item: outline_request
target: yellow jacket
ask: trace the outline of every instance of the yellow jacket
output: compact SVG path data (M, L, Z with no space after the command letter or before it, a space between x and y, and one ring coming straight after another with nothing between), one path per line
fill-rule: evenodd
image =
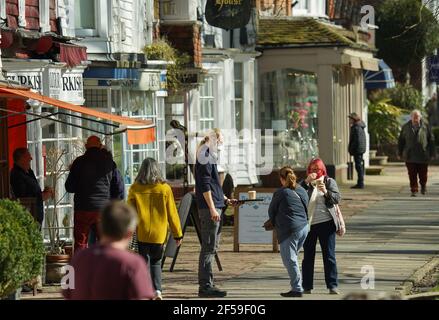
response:
M165 244L169 224L171 230L174 238L181 238L183 236L179 217L175 203L173 193L171 187L165 183L160 183L152 185L144 185L136 182L130 187L127 202L137 210L138 216L137 237L139 242L161 244Z

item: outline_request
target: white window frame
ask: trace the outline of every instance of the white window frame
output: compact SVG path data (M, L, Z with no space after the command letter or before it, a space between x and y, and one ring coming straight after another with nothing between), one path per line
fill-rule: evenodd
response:
M326 16L326 1L318 0L299 0L299 4L295 6L292 10L293 16L317 16L321 17Z
M75 24L75 35L82 37L108 37L108 0L91 0L89 1L94 1L95 5L95 29L88 29L76 28ZM75 22L75 6L73 5L72 15L71 17Z
M216 115L215 117L216 111L215 97L216 85L216 79L215 75L208 75L205 77L205 81L203 85L207 85L207 80L212 81L212 95L210 96L202 96L202 92L200 87L199 97L200 103L200 114L199 120L200 128L199 132L203 132L206 130L215 128L216 122ZM203 105L202 101L212 101L212 117L207 117L202 115L202 111ZM213 125L207 128L205 127L201 125L205 123L210 123Z
M233 99L234 103L234 114L235 128L239 131L245 128L244 109L244 94L245 90L244 75L244 70L245 66L244 62L238 61L234 61L234 72L237 64L241 64L241 78L236 80L235 75L235 71L233 81L234 85L234 89L236 88L236 84L240 82L241 90L241 97L237 97L236 92L236 90L234 90L234 95ZM236 116L237 108L236 109L236 104L237 100L241 102L241 122L239 125L240 128L238 128L238 124Z
M48 0L39 0L39 15L41 32L50 32L50 1ZM57 7L57 3L56 1L56 5Z

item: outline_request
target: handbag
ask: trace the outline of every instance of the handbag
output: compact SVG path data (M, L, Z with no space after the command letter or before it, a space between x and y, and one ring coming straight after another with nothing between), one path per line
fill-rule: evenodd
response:
M338 204L336 205L335 205L337 221L336 219L337 229L336 233L341 237L346 233L346 229L344 219L342 213Z

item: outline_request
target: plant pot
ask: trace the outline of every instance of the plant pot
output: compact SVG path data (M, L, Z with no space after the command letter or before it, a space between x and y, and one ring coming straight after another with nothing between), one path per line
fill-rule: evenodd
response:
M70 259L70 255L58 255L46 254L46 284L60 284L61 280L66 273L66 270L63 270L63 267L69 264Z

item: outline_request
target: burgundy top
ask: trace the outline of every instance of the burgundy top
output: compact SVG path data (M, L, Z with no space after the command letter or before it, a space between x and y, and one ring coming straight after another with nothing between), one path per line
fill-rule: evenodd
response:
M69 289L63 290L63 294L66 299L77 300L121 300L150 299L154 297L155 293L149 271L143 258L136 254L128 251L117 249L107 245L98 244L87 249L82 250L75 255L72 260L71 265L74 269L74 279L75 285L74 289ZM74 280L71 276L69 281Z

